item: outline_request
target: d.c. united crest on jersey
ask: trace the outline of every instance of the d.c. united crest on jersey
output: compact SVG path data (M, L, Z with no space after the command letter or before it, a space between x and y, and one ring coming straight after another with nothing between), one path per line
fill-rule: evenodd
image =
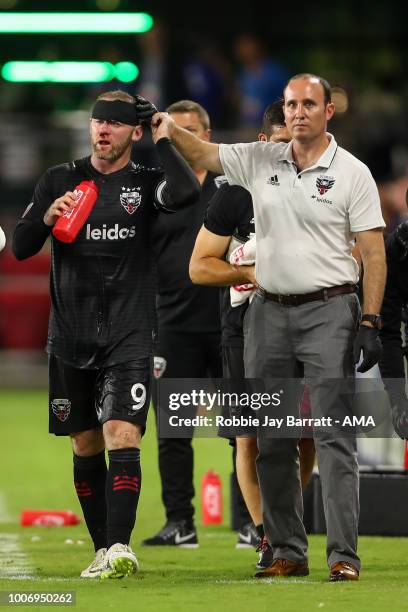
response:
M141 195L139 192L139 188L130 188L122 187L122 192L120 195L120 203L129 214L133 214L141 204Z

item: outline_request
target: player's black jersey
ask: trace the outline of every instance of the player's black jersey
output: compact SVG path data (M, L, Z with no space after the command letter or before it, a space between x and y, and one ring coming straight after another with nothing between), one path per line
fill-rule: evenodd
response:
M248 191L241 187L224 184L215 194L209 204L204 221L205 228L216 235L225 236L231 236L241 243L245 242L251 238L255 231L252 199ZM222 293L221 320L222 344L232 346L243 346L243 319L249 302L233 308L230 301L230 291L227 287Z
M197 235L203 223L204 216L210 200L221 184L225 182L225 177L219 177L208 171L202 187L200 198L194 205L166 218L157 215L153 225L154 246L157 259L158 273L158 281L157 310L159 328L163 327L186 332L203 332L212 333L220 331L220 288L194 285L189 276L189 263Z
M52 229L44 224L43 219L45 213L53 201L85 179L93 179L99 187L99 196L90 215L75 241L70 244L61 243L51 235L52 253L50 282L51 306L47 351L78 367L95 368L133 360L148 355L151 350L152 333L155 326L155 307L156 277L151 244L151 222L161 208L166 208L163 196L165 177L163 170L149 169L131 162L119 171L107 174L99 173L87 158L53 167L46 171L36 186L32 202L18 223L14 236L14 252L19 259L32 255L39 250ZM38 236L35 251L27 253L26 241L30 241L33 234ZM196 178L187 169L187 182ZM194 197L198 194L198 182Z

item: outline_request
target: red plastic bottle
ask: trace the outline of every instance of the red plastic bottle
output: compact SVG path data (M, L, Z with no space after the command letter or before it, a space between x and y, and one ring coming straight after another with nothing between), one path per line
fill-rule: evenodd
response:
M34 510L28 509L21 512L20 520L21 526L63 526L76 525L80 523L80 519L76 514L69 510L65 511L45 510Z
M77 202L76 206L70 211L65 213L58 219L53 228L52 233L55 238L65 243L72 243L76 238L91 212L99 193L99 189L93 180L84 180L75 188L74 192Z
M210 470L203 476L202 483L202 521L204 525L214 524L218 524L222 523L222 486L220 476L212 470Z

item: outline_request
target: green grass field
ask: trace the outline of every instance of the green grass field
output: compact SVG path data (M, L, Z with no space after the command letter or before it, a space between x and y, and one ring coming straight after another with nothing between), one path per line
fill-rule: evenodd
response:
M344 611L408 610L408 540L401 538L361 537L360 552L364 566L360 583L328 584L325 557L325 538L318 536L310 537L310 560L311 574L308 578L260 582L253 579L256 556L253 550L235 550L236 534L229 529L228 485L231 468L231 450L221 439L200 439L195 441L196 456L197 524L200 525L200 481L205 471L213 467L222 477L224 496L224 526L199 527L200 548L196 550L152 549L140 547L140 541L162 526L164 518L160 497L154 422L150 419L142 453L143 484L137 523L132 542L140 562L141 570L136 576L120 581L83 581L77 575L91 560L93 552L84 526L57 528L22 528L18 526L18 516L22 508L71 509L80 513L71 479L71 454L68 440L47 435L47 401L45 391L1 391L0 396L1 434L0 512L0 590L27 591L76 591L76 610L97 611L105 609L179 611L259 610ZM26 579L19 578L18 567L25 566ZM17 553L6 554L9 544L18 548ZM38 606L21 606L25 609L43 609ZM73 544L64 543L69 538Z

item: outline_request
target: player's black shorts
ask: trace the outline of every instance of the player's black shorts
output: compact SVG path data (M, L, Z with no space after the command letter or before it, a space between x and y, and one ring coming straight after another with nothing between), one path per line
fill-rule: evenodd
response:
M149 357L95 370L75 368L52 354L49 358L49 432L58 435L68 435L72 433L85 431L102 425L107 421L112 419L126 421L139 425L144 433L150 400L150 379L151 361Z
M241 380L245 379L244 358L244 346L236 346L222 345L222 358L223 378Z

